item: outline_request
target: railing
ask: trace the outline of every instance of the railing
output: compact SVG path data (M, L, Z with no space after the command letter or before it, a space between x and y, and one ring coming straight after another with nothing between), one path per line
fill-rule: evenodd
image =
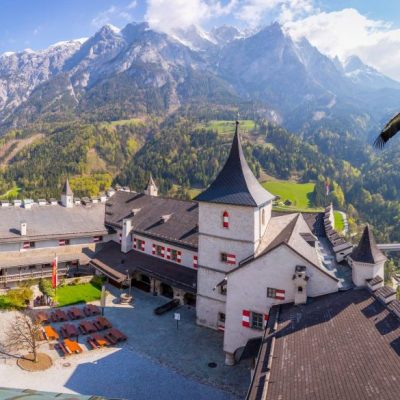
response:
M32 270L31 272L24 272L13 274L8 274L0 277L0 283L16 282L29 280L33 279L48 278L52 276L52 269L43 269L39 271ZM57 275L64 275L68 272L68 268L58 268L58 272Z

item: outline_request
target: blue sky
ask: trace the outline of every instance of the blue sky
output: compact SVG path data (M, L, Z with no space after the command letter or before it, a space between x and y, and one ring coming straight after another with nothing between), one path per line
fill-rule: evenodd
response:
M400 0L204 0L0 0L0 54L9 51L20 51L26 48L37 50L45 48L54 42L91 36L97 30L107 22L121 28L131 21L140 21L147 20L153 28L168 32L177 27L195 24L207 29L213 26L226 23L253 29L278 20L292 36L296 38L304 36L321 51L330 56L338 55L342 60L352 54L356 54L365 62L393 77L400 80Z

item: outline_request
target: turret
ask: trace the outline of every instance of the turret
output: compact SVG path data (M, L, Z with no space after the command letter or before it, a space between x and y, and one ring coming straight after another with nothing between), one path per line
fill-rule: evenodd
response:
M367 225L364 230L363 234L358 245L352 253L349 260L352 268L352 275L353 283L357 286L366 286L368 281L373 279L379 276L383 281L384 275L384 265L387 258L379 249L376 244L374 236L370 227Z
M151 173L146 187L144 191L145 194L151 196L158 196L158 189L154 181Z
M67 178L62 191L61 198L61 203L64 207L68 208L72 208L74 204L73 197L73 193L71 188L69 184L68 178Z

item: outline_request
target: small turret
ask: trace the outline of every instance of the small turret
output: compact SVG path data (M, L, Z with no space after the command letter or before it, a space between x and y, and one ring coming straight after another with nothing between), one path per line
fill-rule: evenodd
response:
M61 198L61 203L64 207L68 208L72 208L74 204L73 197L73 193L71 188L69 184L68 178L67 178L62 191Z
M151 173L146 187L144 191L145 194L151 196L158 196L158 189L154 181Z

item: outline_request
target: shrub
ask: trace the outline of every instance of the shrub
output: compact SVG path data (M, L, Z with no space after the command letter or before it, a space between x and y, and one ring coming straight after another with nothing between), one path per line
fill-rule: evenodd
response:
M92 286L94 286L98 288L101 288L104 283L106 279L102 276L94 275L90 282L94 285Z
M40 279L39 284L39 288L41 292L45 295L49 297L55 297L55 292L52 286L51 280L47 279Z

